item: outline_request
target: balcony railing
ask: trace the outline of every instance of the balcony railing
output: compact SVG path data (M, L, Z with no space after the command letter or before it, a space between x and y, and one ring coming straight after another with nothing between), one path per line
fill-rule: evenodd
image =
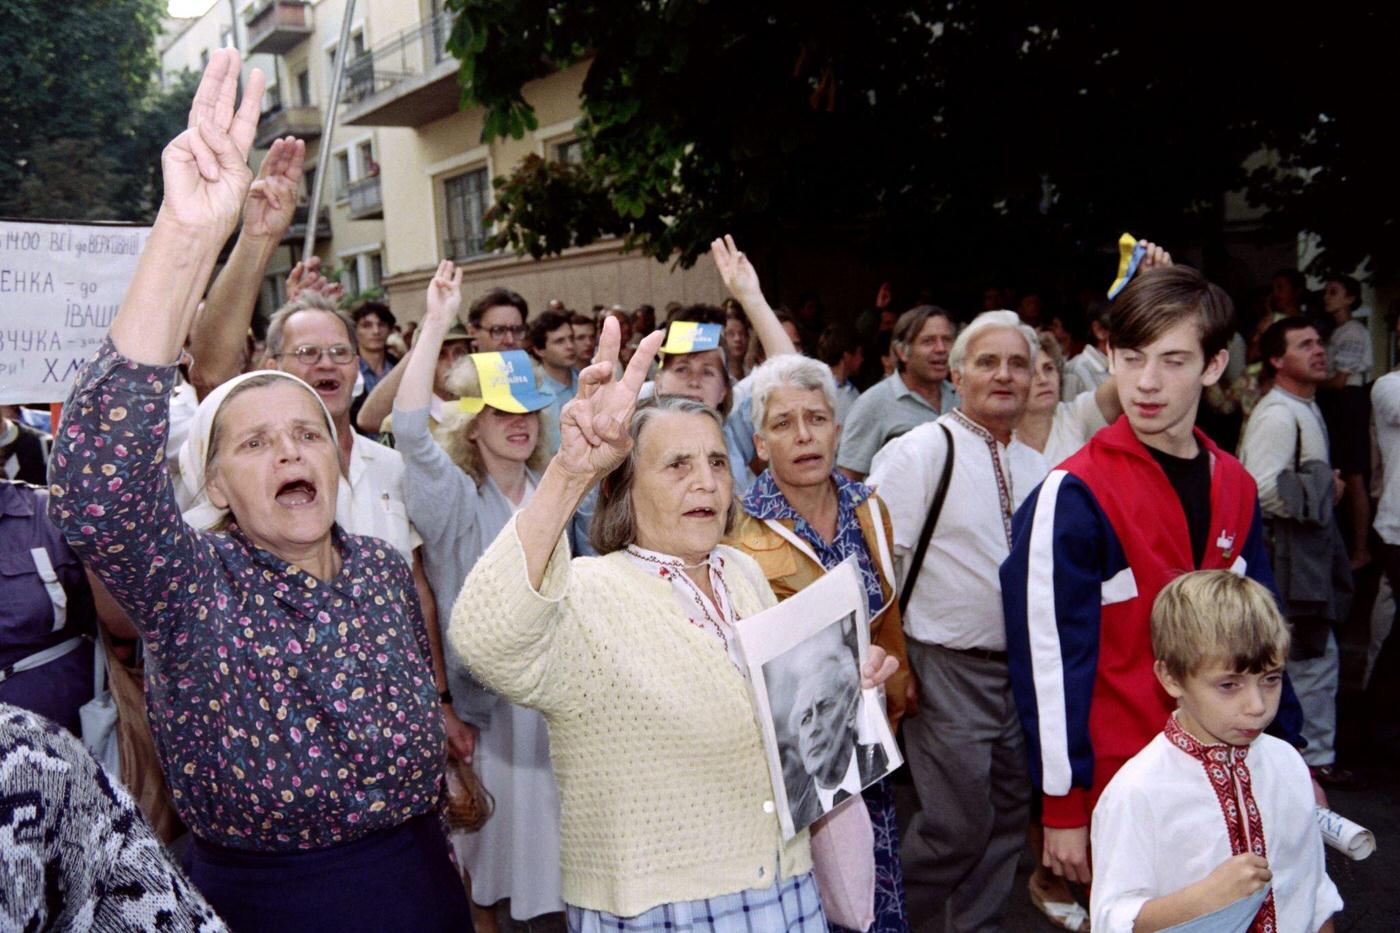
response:
M448 237L443 239L443 255L445 259L460 260L476 257L486 253L486 235L458 237Z
M456 112L460 105L460 90L456 79L459 63L446 51L446 42L452 28L454 14L443 11L347 64L341 96L347 107L342 122L352 125L418 126Z
M298 243L305 239L310 206L306 204L300 204L295 209L292 223L282 238L282 243ZM323 205L317 212L316 240L319 241L330 237L331 233L330 220L330 209Z
M313 33L311 5L307 0L265 0L247 14L245 19L248 35L248 54L284 54L294 48Z
M354 220L381 218L383 213L380 179L379 175L375 175L350 182L347 189L349 200L349 218Z
M261 116L254 144L256 148L266 148L277 138L290 135L308 141L319 138L322 131L322 119L319 107L311 106L283 106L278 89L274 87L266 92L264 100L265 108Z

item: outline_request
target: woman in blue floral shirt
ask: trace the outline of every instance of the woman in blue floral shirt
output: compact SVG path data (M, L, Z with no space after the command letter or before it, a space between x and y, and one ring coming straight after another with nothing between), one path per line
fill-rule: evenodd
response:
M163 153L165 199L107 341L82 372L65 409L51 468L51 518L137 623L147 649L147 697L157 745L175 806L194 834L190 876L234 930L471 930L464 890L451 865L437 813L444 737L425 630L409 567L382 541L345 534L333 524L339 464L332 422L311 387L284 373L254 373L226 385L205 401L218 406L207 473L209 498L231 514L221 531L200 534L182 522L162 455L176 361L220 247L235 226L252 177L245 160L256 129L264 78L254 69L236 109L239 55L229 48L213 54L194 101L188 128ZM254 187L252 197L277 197Z
M770 359L751 374L755 450L769 464L739 501L743 512L728 541L754 557L781 601L854 556L867 596L872 642L899 661L899 669L887 684L887 712L893 727L915 703L895 587L889 518L881 502L870 488L847 479L834 470L840 426L835 415L836 386L828 366L816 360L791 354ZM892 784L887 777L863 791L875 835L876 896L874 932L901 933L908 930Z

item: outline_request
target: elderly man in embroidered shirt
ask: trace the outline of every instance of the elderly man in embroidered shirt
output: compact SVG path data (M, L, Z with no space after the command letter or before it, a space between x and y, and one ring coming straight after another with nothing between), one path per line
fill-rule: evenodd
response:
M848 479L834 468L841 427L835 414L836 388L830 368L816 360L794 354L770 358L750 375L753 392L750 408L755 449L768 464L740 501L742 509L729 541L755 559L780 601L802 589L847 558L854 555L866 591L872 642L900 661L900 669L887 686L887 713L896 727L913 694L897 602L888 511L868 487ZM893 791L888 781L881 781L863 792L876 831L876 931L906 929Z
M618 382L619 325L607 319L595 363L580 373L578 396L563 408L560 446L532 496L475 565L453 610L450 641L484 684L512 701L541 710L547 721L560 793L562 890L571 930L825 930L826 926L813 880L807 833L783 840L761 737L733 641L736 620L774 604L773 592L751 559L719 542L733 521L732 481L718 412L694 399L666 395L637 408L637 395L664 333L646 336ZM570 559L564 527L593 484L600 483L591 538L601 557ZM885 681L897 663L872 646L865 686Z
M1048 471L1041 455L1012 436L1025 410L1039 343L1035 332L1009 311L983 312L958 336L948 359L961 400L958 408L890 443L876 456L869 479L890 507L896 552L906 577L916 575L904 622L911 668L921 689L919 715L905 722L906 749L921 807L908 828L902 851L912 915L937 917L937 928L949 930L995 929L1002 921L1025 836L1030 794L1023 736L1011 693L998 568L1010 552L1012 513ZM936 518L921 565L909 566L927 517ZM952 466L940 515L929 516L949 456Z

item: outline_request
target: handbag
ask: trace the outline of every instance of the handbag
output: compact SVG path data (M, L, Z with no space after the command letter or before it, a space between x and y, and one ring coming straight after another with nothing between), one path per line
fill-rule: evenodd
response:
M855 794L811 825L810 842L814 876L824 912L829 923L860 931L868 930L874 922L875 868L873 826L861 794Z
M99 624L100 639L97 655L104 658L108 689L115 703L117 716L115 732L120 762L119 777L160 840L168 845L187 830L173 804L156 751L154 738L148 721L145 697L144 665L138 660L129 664L116 656L107 631ZM137 641L138 659L141 644Z
M935 528L945 501L954 461L954 439L946 425L939 423L939 427L944 434L947 441L947 452L937 487L909 565L909 570L900 593L899 602L901 616L907 616L907 608L916 582L919 575L932 534Z

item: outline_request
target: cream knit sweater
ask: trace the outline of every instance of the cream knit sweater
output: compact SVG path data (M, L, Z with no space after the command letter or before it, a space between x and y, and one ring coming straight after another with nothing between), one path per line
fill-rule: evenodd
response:
M557 544L538 593L530 587L514 517L474 566L454 607L448 639L483 683L513 702L540 710L549 724L551 754L561 796L561 863L564 901L575 906L631 917L659 904L711 897L769 885L812 868L806 831L783 844L765 753L746 684L717 641L685 619L668 583L635 567L624 553L570 560L566 541ZM730 597L741 618L773 605L775 600L755 562L738 551L721 545Z

